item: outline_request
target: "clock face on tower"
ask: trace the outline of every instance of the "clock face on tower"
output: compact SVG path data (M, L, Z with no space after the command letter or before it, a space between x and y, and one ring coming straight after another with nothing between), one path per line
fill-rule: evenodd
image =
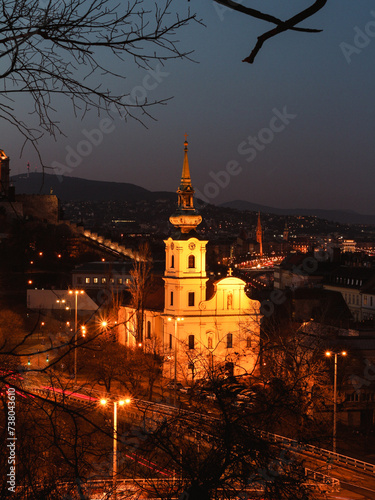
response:
M188 246L190 250L194 250L196 246L195 243L191 242Z

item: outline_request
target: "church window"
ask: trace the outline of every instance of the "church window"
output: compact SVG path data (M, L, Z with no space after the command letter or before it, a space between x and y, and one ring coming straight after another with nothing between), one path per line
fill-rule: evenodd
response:
M173 306L173 291L171 291L170 294L170 305Z
M171 258L171 268L174 268L174 255L172 255Z
M195 268L195 256L193 255L189 255L188 260L188 268Z
M194 335L189 335L188 340L189 349L194 349L194 345L195 341Z
M147 321L147 338L150 339L151 337L151 322L149 321Z
M227 336L227 348L232 348L233 346L233 335L232 333L228 333Z
M188 305L189 307L193 307L195 304L195 293L193 292L189 292L188 297Z

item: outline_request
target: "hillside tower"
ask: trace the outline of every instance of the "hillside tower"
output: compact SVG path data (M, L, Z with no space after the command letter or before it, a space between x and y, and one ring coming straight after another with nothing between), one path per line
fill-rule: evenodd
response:
M261 258L263 255L263 243L262 239L263 233L261 223L260 212L258 212L258 218L256 232L256 240L259 245L259 251Z

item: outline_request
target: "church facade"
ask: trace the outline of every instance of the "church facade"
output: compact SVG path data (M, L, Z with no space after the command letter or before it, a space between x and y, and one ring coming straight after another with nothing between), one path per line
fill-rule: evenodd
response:
M122 307L119 312L119 341L125 344L134 346L137 341L145 350L157 348L164 359L164 376L175 377L184 384L194 379L206 378L212 370L235 375L244 375L252 373L256 367L259 349L260 323L259 302L249 299L245 292L245 281L233 276L230 269L227 277L214 281L208 279L206 271L206 246L209 241L201 239L196 230L202 219L194 207L193 199L194 191L191 181L188 159L188 142L184 142L184 157L181 182L177 192L178 198L178 206L176 212L169 218L174 228L171 235L165 242L165 265L163 293L163 301L159 306L146 308L144 312L142 339L136 332L137 315L132 307Z

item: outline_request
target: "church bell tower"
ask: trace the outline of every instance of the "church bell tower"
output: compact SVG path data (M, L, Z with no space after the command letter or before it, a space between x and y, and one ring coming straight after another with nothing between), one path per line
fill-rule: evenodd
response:
M199 308L199 304L206 299L206 283L208 279L206 275L206 246L209 241L201 240L196 230L197 226L201 223L202 217L194 207L194 191L191 181L188 157L188 143L185 135L183 167L180 184L177 191L178 199L177 209L169 219L174 228L172 235L165 241L166 249L166 264L164 276L165 286L165 307L164 312L169 315L187 316L196 313Z

